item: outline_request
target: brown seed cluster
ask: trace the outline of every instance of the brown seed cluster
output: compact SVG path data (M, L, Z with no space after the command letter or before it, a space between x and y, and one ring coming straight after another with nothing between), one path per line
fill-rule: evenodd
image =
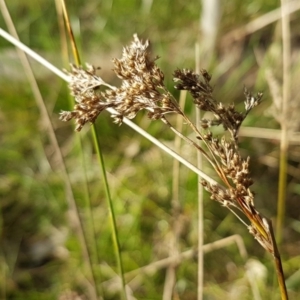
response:
M223 205L223 206L227 207L230 205L236 207L238 207L235 200L235 196L232 192L232 190L228 189L221 188L220 186L212 184L202 179L201 182L202 186L209 192L211 196L209 197L213 200L217 201Z
M229 131L234 139L237 140L238 131L243 121L252 108L258 105L261 101L262 93L258 93L255 97L244 88L244 93L246 97L245 106L245 112L241 113L236 110L234 105L232 104L226 107L220 102L217 102L212 96L213 89L210 84L211 77L206 70L201 70L201 76L190 70L183 69L174 71L174 80L176 83L175 88L182 90L187 90L191 93L194 102L199 109L213 113L215 119L213 120L202 119L201 126L206 129L214 125L223 125L224 129Z
M240 202L239 204L236 199L241 199L244 201L253 205L253 195L249 188L254 183L250 176L249 165L250 160L249 156L246 160L242 158L237 150L237 146L234 141L228 142L224 137L220 140L213 137L210 132L207 134L203 135L203 139L206 141L209 148L218 162L219 167L221 171L222 178L227 178L223 180L227 185L229 189L222 189L214 187L205 181L202 181L203 187L212 194L212 198L220 202L224 205L228 203L235 206L240 206Z
M210 147L212 151L219 160L221 164L222 169L227 178L232 179L232 182L237 186L242 186L248 189L253 183L252 179L250 178L249 165L250 160L249 156L245 161L237 150L237 146L235 142L228 142L224 137L220 138L222 139L214 138L210 132L209 134L204 135L205 140L209 142Z
M214 119L212 120L202 119L201 127L206 130L205 134L198 131L197 137L204 142L209 151L205 152L209 160L226 187L203 180L201 182L204 187L211 195L211 199L215 200L228 208L245 224L244 220L239 213L241 213L250 221L250 225L246 225L249 231L267 251L274 255L276 251L270 225L271 223L257 211L254 205L254 196L250 189L253 182L250 176L249 168L250 158L244 159L240 156L238 145L238 131L242 123L252 108L261 103L262 93L259 93L254 97L245 87L244 92L246 98L244 112L238 112L232 104L226 107L221 103L216 101L212 95L213 89L210 84L211 76L203 69L200 75L196 74L192 71L183 69L185 70L176 70L174 74L175 88L182 90L188 90L193 97L193 101L199 109L213 113ZM211 132L207 130L210 126L222 124L225 130L228 130L231 136L231 140L227 141L225 137L219 138L215 138Z
M175 88L179 90L186 90L190 92L193 98L195 104L201 109L209 111L213 110L215 105L212 95L213 89L210 84L211 77L206 70L201 69L201 76L193 71L186 69L181 70L177 69L173 75L175 84L176 82Z
M140 110L148 110L148 117L152 119L160 119L164 114L175 111L175 108L169 94L165 92L164 85L164 75L155 63L156 58L152 59L148 50L149 46L149 42L142 43L136 35L134 35L134 40L130 46L123 49L123 54L121 59L114 59L114 70L117 76L122 79L122 83L121 87L113 91L107 91L105 96L108 100L117 103L114 107L119 114L113 116L117 124L121 124L123 117L133 119Z
M87 122L93 123L100 113L105 109L111 107L117 112L112 115L115 123L121 124L124 117L131 119L135 117L138 112L142 110L147 110L149 118L154 119L160 119L167 113L176 112L177 108L171 96L164 88L164 76L162 72L155 63L156 58L151 60L148 50L149 46L149 42L142 43L136 35L134 35L134 40L130 46L123 49L123 54L121 59L113 59L114 71L118 77L122 79L122 83L119 88L113 87L104 82L101 77L96 75L96 69L89 65L86 70L72 66L72 70L69 74L70 78L69 86L72 94L75 98L77 104L72 112L62 112L60 119L64 121L68 121L73 118L76 120L76 130L80 131ZM109 87L104 92L98 91L101 86Z
M74 110L70 112L66 111L62 111L60 114L60 119L63 121L68 121L72 119L76 119L76 131L80 131L84 125L88 122L93 123L101 112L108 107L110 107L110 103L105 100L102 95L97 89L103 85L105 85L105 83L101 78L96 75L96 68L92 66L88 65L86 71L83 68L72 65L71 68L71 72L68 73L70 77L69 87L71 91L71 95L74 96L76 103L74 107Z

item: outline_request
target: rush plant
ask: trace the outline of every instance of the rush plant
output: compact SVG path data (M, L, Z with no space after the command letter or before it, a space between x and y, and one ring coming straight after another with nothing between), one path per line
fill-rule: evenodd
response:
M260 104L263 94L259 93L253 95L244 87L245 102L245 108L243 112L238 112L233 104L227 106L215 99L213 95L213 88L210 83L211 75L205 70L201 70L201 74L197 74L191 70L181 69L175 70L173 76L176 89L189 91L197 109L211 113L212 119L202 119L200 128L186 115L173 95L169 92L164 83L164 75L155 62L158 57L153 57L149 51L149 41L143 42L134 34L134 39L130 46L124 48L122 58L113 60L115 73L122 81L120 86L116 87L109 84L96 74L97 68L88 64L86 68L71 65L71 71L67 72L71 94L75 97L76 103L73 110L61 112L60 119L64 121L76 120L76 130L80 131L86 123L94 123L99 115L106 109L113 110L112 117L115 123L119 125L123 123L124 118L132 119L141 111L146 111L149 118L154 121L161 120L166 126L201 153L215 171L219 178L219 184L205 175L201 182L204 187L211 195L211 199L215 200L235 214L264 249L272 255L274 259L282 299L288 299L280 256L275 240L271 221L260 213L255 206L253 193L251 189L252 181L249 170L250 158L243 158L239 152L238 136L239 128L251 109ZM169 118L170 114L179 115L195 134L195 140L176 130ZM211 126L223 125L224 131L229 131L229 137L225 133L222 137L216 136L210 131ZM203 141L199 146L198 140Z

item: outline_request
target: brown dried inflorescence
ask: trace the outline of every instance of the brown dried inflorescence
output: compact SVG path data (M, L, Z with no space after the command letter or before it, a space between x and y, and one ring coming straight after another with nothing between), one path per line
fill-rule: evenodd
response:
M68 73L70 77L69 86L71 91L71 95L74 96L76 103L74 107L74 110L70 112L66 111L62 111L59 118L63 121L68 121L72 119L76 119L76 130L80 131L84 125L88 122L93 123L101 112L107 108L110 107L110 103L103 98L102 94L97 91L97 88L105 84L101 78L96 75L96 68L92 66L88 65L86 71L83 68L72 65L71 68L71 72Z
M155 63L156 58L151 60L148 50L149 42L142 43L136 35L134 35L134 40L130 46L124 48L122 58L113 60L114 66L114 71L118 77L122 79L122 83L119 88L111 86L104 82L101 77L96 75L96 68L88 65L86 70L80 67L72 66L71 72L69 72L70 80L69 86L71 93L75 98L76 104L72 112L61 111L60 119L67 122L71 119L76 119L76 130L80 131L87 122L93 123L100 113L107 108L112 108L116 111L112 115L114 122L120 125L124 117L131 119L135 117L138 112L142 110L147 110L149 118L154 119L160 119L167 113L176 112L176 105L174 106L173 100L168 92L165 92L164 83L164 76L162 72ZM108 88L104 91L99 90L102 86Z
M210 84L211 77L206 70L201 70L201 75L196 74L190 70L183 69L174 71L174 80L176 83L175 87L180 90L187 90L191 93L194 102L199 109L213 113L215 119L213 120L202 119L202 123L201 126L206 129L214 125L223 125L224 129L229 131L234 139L237 141L238 131L243 121L252 108L258 105L261 101L263 93L259 93L255 97L244 87L244 93L246 97L245 104L245 111L241 113L236 110L234 104L232 104L226 107L221 102L217 102L212 95L213 89Z

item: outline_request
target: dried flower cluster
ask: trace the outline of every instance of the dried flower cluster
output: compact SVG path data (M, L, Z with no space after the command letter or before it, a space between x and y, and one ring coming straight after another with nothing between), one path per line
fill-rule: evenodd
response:
M99 87L105 84L101 78L96 75L96 68L92 66L88 65L86 70L76 66L72 65L71 73L68 73L70 77L69 87L71 91L71 95L74 96L76 103L74 107L74 110L70 112L66 111L62 111L59 118L63 121L68 121L72 119L76 119L76 130L80 131L84 125L88 122L93 123L101 112L107 108L110 107L110 103L106 101L101 92L97 91Z
M151 60L148 50L149 42L147 41L143 44L134 34L134 40L129 47L124 48L122 58L113 60L114 64L114 71L118 77L122 79L122 83L119 88L113 87L105 83L100 77L96 75L96 69L88 65L86 70L79 67L72 66L72 70L69 74L70 78L69 88L77 103L72 112L62 111L60 119L64 121L68 121L74 118L76 121L76 130L80 131L87 122L93 123L99 114L107 108L112 108L117 112L112 115L116 124L121 124L124 117L131 119L135 117L138 112L142 110L147 110L149 118L154 119L161 119L166 113L175 112L177 107L169 93L165 92L164 83L164 76L162 72L155 63L156 58ZM105 92L98 91L101 86L109 87Z
M258 93L256 97L252 96L245 87L244 92L246 97L245 104L245 112L241 113L236 110L233 104L229 105L226 109L222 103L215 100L212 95L213 89L210 85L211 76L207 72L206 70L201 70L202 78L197 74L190 70L184 70L176 70L174 73L174 81L177 83L175 87L180 90L187 90L191 93L194 102L199 109L213 113L215 120L210 120L202 119L202 123L201 126L205 129L215 125L223 125L224 129L229 131L234 139L237 140L238 129L239 129L243 121L252 108L258 105L261 101L262 93Z

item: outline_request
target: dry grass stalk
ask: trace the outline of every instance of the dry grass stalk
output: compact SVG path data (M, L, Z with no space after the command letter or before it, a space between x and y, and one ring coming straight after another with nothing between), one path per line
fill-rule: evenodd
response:
M179 136L199 150L212 166L220 178L222 184L213 184L205 180L200 181L205 189L210 192L211 198L232 211L247 227L249 231L254 237L275 259L281 291L282 299L287 299L286 291L280 257L273 234L271 221L266 218L257 211L254 204L254 196L250 189L253 182L250 176L249 168L250 158L243 159L239 153L238 140L238 131L244 119L251 110L261 102L262 92L254 96L245 88L245 112L238 112L233 105L225 106L221 103L216 101L213 96L213 89L210 83L211 77L206 70L201 70L201 76L189 70L176 70L174 74L175 88L179 90L186 90L190 92L196 107L204 111L212 112L213 120L202 119L201 125L202 130L198 129L183 111L176 100L166 88L164 84L164 74L155 63L156 58L152 58L148 51L149 43L140 41L136 34L134 40L129 47L124 48L122 58L113 60L115 73L122 81L121 87L113 87L103 81L101 77L97 76L95 67L89 66L85 69L73 66L69 73L70 79L69 87L77 103L71 112L62 112L60 118L64 121L75 119L77 125L75 130L80 131L87 122L93 123L101 112L108 108L112 108L117 112L112 115L115 123L121 125L124 118L133 119L139 111L146 110L150 119L155 120L160 120ZM171 113L179 115L194 132L197 139L202 140L205 147L200 146L193 140L183 135L172 126L166 116ZM215 125L221 125L230 133L231 139L214 137L209 128ZM248 225L243 221L240 214L244 215L248 220ZM106 87L102 91L101 87Z

